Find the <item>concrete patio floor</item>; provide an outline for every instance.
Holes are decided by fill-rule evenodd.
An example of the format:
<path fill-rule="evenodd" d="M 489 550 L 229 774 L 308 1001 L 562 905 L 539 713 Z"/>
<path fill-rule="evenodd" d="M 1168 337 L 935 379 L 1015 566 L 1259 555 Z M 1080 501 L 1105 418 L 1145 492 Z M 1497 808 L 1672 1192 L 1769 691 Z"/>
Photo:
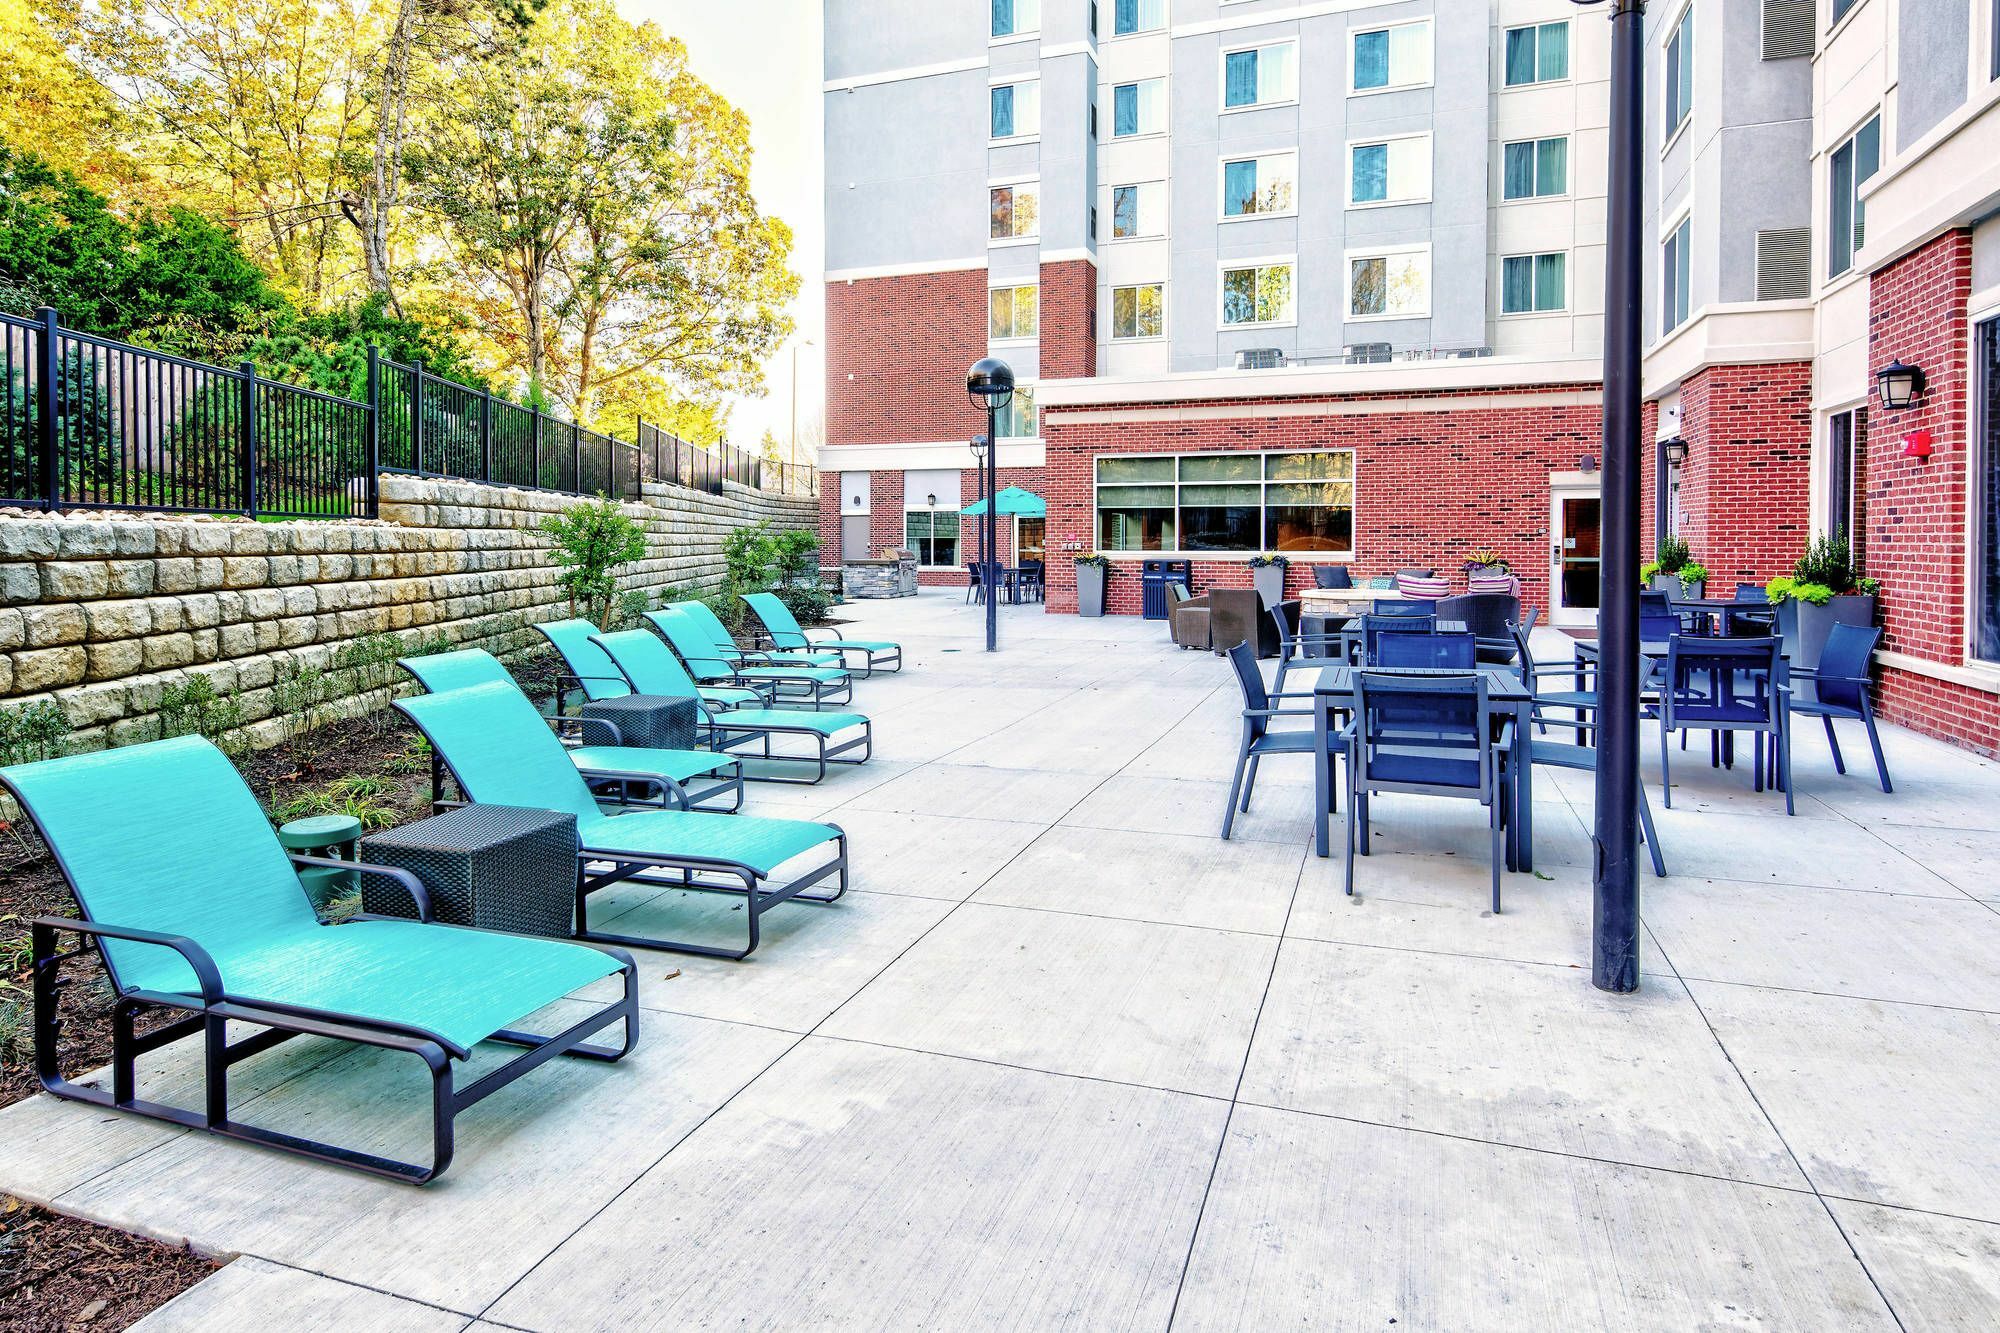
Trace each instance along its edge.
<path fill-rule="evenodd" d="M 1382 798 L 1355 900 L 1341 894 L 1339 864 L 1310 856 L 1310 767 L 1273 758 L 1232 843 L 1216 839 L 1241 706 L 1222 660 L 1172 649 L 1161 624 L 1003 608 L 1001 655 L 982 654 L 979 610 L 934 591 L 911 601 L 850 604 L 851 633 L 904 641 L 909 669 L 859 683 L 858 706 L 877 720 L 878 758 L 814 788 L 754 789 L 751 813 L 826 817 L 851 833 L 857 890 L 834 908 L 777 908 L 758 953 L 742 964 L 642 953 L 644 1041 L 622 1066 L 553 1063 L 463 1117 L 456 1164 L 439 1184 L 415 1190 L 41 1097 L 0 1112 L 0 1190 L 240 1260 L 144 1322 L 145 1330 L 372 1327 L 378 1329 L 932 1328 L 1989 1329 L 2000 1318 L 2000 766 L 1890 727 L 1891 797 L 1860 769 L 1836 777 L 1817 729 L 1798 735 L 1798 816 L 1691 749 L 1665 811 L 1650 739 L 1646 771 L 1672 878 L 1645 881 L 1645 985 L 1637 996 L 1609 997 L 1589 985 L 1589 775 L 1537 773 L 1537 874 L 1506 876 L 1504 915 L 1486 913 L 1485 825 L 1464 803 Z M 238 1108 L 246 1119 L 408 1154 L 420 1150 L 424 1084 L 409 1063 L 300 1040 L 241 1067 Z M 724 937 L 741 923 L 725 900 L 633 888 L 630 913 Z M 158 1077 L 188 1095 L 190 1061 L 160 1056 Z"/>

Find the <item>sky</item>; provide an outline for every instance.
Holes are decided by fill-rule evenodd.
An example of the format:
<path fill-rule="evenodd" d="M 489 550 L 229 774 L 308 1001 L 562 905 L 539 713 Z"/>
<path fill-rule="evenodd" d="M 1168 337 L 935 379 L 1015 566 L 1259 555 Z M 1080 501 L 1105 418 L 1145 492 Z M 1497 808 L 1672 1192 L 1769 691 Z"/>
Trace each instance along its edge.
<path fill-rule="evenodd" d="M 766 396 L 737 399 L 729 423 L 730 442 L 753 450 L 767 427 L 787 446 L 791 438 L 794 345 L 798 345 L 798 416 L 802 429 L 821 418 L 824 399 L 823 351 L 824 341 L 821 94 L 821 0 L 615 0 L 620 13 L 633 21 L 651 21 L 688 46 L 691 70 L 750 116 L 753 151 L 752 187 L 761 209 L 786 221 L 795 233 L 794 267 L 802 281 L 792 312 L 799 331 L 766 365 Z"/>

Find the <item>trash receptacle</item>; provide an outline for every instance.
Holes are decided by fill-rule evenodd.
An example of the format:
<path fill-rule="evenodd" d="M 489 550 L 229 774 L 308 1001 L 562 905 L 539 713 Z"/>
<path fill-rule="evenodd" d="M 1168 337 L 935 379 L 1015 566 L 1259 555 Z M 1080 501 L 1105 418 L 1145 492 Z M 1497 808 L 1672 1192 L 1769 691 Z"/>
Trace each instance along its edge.
<path fill-rule="evenodd" d="M 1188 583 L 1191 578 L 1191 562 L 1186 560 L 1164 560 L 1150 559 L 1142 562 L 1142 617 L 1148 620 L 1164 620 L 1168 618 L 1166 583 L 1173 581 Z"/>

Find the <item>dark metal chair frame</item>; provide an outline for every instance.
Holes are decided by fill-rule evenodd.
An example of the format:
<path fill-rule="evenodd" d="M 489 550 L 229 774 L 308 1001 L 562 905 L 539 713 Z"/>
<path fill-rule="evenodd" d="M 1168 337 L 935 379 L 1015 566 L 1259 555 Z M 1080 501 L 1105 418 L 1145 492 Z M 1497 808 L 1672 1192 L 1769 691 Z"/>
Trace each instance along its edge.
<path fill-rule="evenodd" d="M 1812 686 L 1811 698 L 1801 698 L 1796 691 L 1787 696 L 1787 707 L 1791 713 L 1819 717 L 1823 723 L 1836 772 L 1844 776 L 1846 768 L 1833 723 L 1836 719 L 1860 721 L 1865 728 L 1877 770 L 1880 787 L 1885 794 L 1893 792 L 1871 698 L 1872 683 L 1867 668 L 1882 634 L 1881 628 L 1836 624 L 1832 628 L 1817 668 L 1791 668 L 1790 678 Z M 1848 666 L 1847 670 L 1829 674 L 1829 653 L 1835 666 Z M 1861 642 L 1853 636 L 1865 638 L 1865 647 L 1850 651 L 1846 644 Z"/>
<path fill-rule="evenodd" d="M 1313 699 L 1312 693 L 1290 693 L 1266 690 L 1256 656 L 1247 644 L 1239 643 L 1226 650 L 1243 694 L 1242 735 L 1220 836 L 1224 840 L 1230 839 L 1237 811 L 1248 812 L 1261 757 L 1280 753 L 1313 756 L 1316 744 L 1316 731 L 1271 731 L 1270 720 L 1279 717 L 1315 718 L 1314 708 L 1290 709 L 1274 706 L 1275 700 Z"/>
<path fill-rule="evenodd" d="M 1788 686 L 1780 641 L 1774 638 L 1731 638 L 1675 635 L 1663 665 L 1659 708 L 1663 801 L 1672 808 L 1669 732 L 1707 730 L 1717 734 L 1747 731 L 1755 734 L 1753 788 L 1761 793 L 1766 787 L 1766 750 L 1769 745 L 1771 783 L 1784 791 L 1787 815 L 1795 813 L 1790 757 Z M 1761 717 L 1730 714 L 1729 709 L 1752 703 L 1761 705 Z M 1708 694 L 1699 693 L 1691 683 L 1696 675 L 1707 677 Z M 1736 693 L 1740 681 L 1754 692 L 1746 697 Z"/>

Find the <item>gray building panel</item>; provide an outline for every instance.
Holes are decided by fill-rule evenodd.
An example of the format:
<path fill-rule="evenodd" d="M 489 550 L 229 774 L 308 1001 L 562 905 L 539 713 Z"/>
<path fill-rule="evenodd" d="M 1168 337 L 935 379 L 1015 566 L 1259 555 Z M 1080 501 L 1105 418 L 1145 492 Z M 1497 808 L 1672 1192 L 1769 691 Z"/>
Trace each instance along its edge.
<path fill-rule="evenodd" d="M 1967 100 L 1968 48 L 1970 40 L 1970 9 L 1965 0 L 1900 0 L 1898 7 L 1897 55 L 1898 71 L 1896 142 L 1899 151 L 1911 145 Z"/>
<path fill-rule="evenodd" d="M 983 249 L 988 230 L 987 183 L 989 178 L 986 74 L 977 70 L 866 86 L 825 95 L 827 269 L 832 270 L 961 262 Z"/>
<path fill-rule="evenodd" d="M 825 79 L 832 81 L 868 76 L 985 56 L 990 33 L 990 11 L 984 3 L 963 4 L 942 0 L 825 0 L 823 22 Z M 1050 0 L 1049 9 L 1062 9 L 1061 0 Z"/>
<path fill-rule="evenodd" d="M 1714 249 L 1718 266 L 1716 298 L 1723 302 L 1746 302 L 1756 299 L 1756 234 L 1761 230 L 1812 226 L 1812 125 L 1809 119 L 1733 126 L 1719 137 L 1719 178 L 1727 183 L 1727 198 L 1720 209 Z"/>

